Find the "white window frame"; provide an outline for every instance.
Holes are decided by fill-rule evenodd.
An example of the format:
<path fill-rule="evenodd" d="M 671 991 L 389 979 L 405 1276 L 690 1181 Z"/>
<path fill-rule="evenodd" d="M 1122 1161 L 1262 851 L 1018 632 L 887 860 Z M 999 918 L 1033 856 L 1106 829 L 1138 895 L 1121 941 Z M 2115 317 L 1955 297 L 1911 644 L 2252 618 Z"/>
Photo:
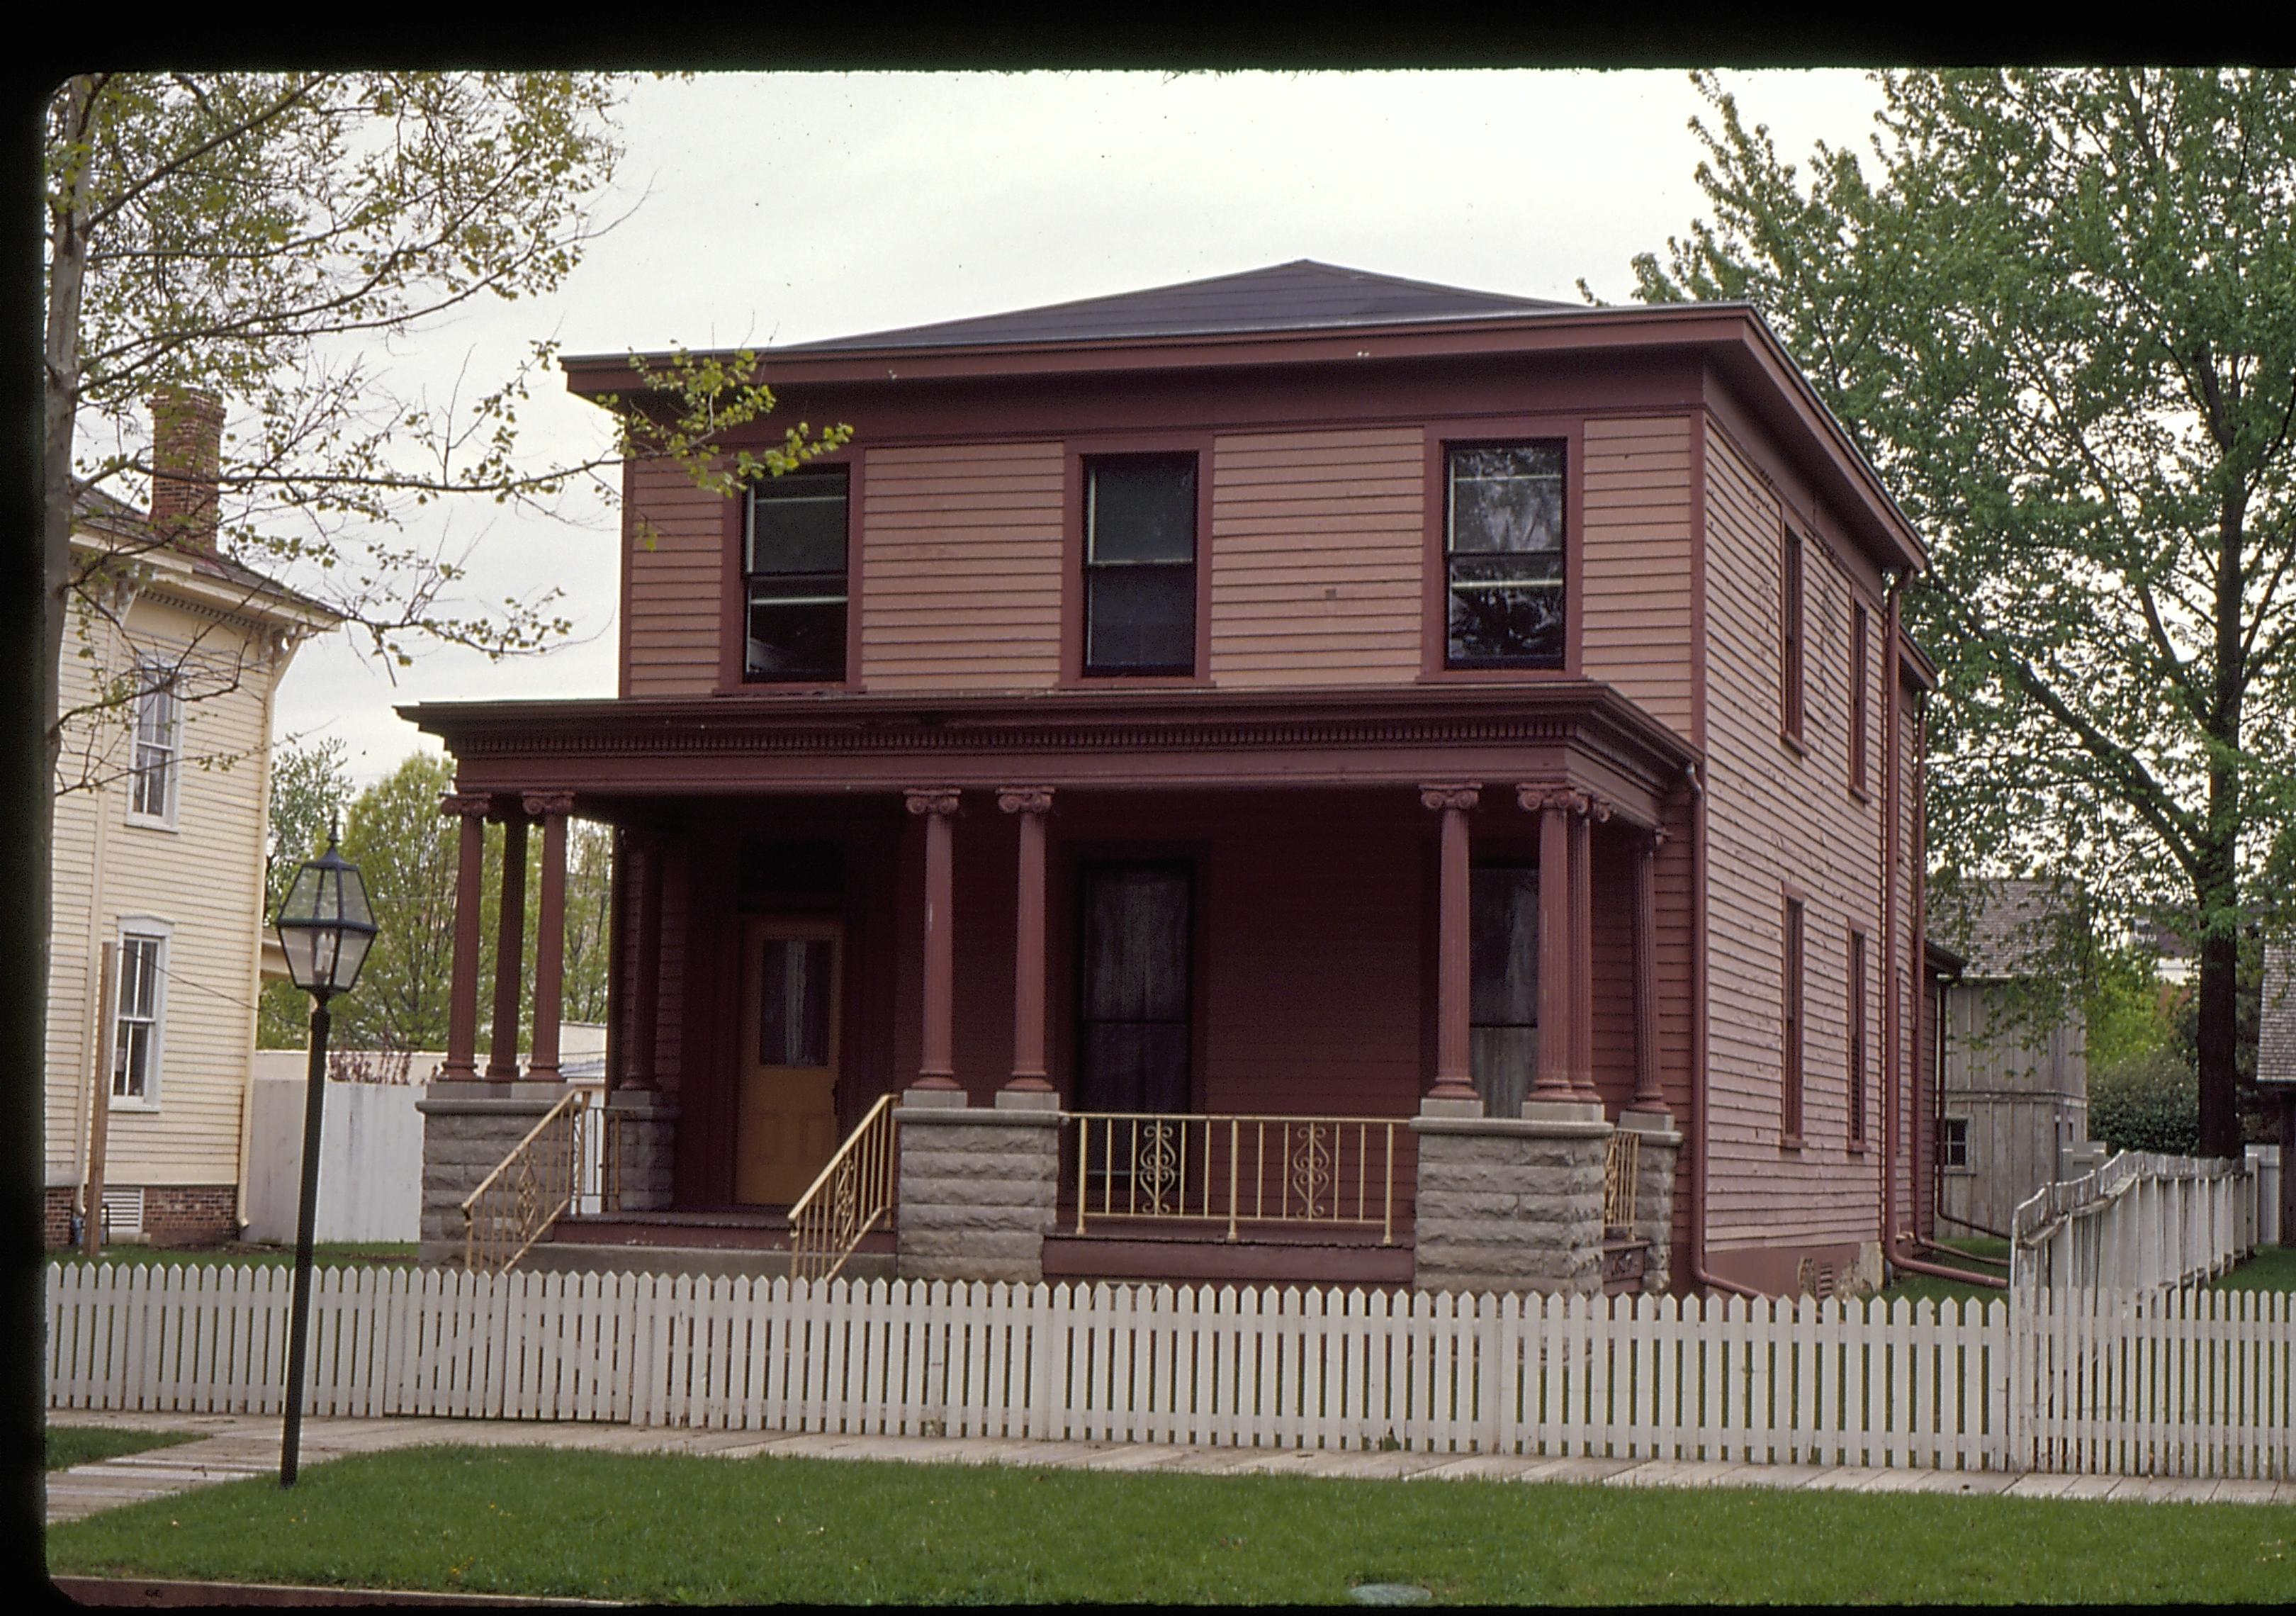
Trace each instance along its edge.
<path fill-rule="evenodd" d="M 113 1111 L 158 1111 L 160 1103 L 160 1079 L 164 1065 L 168 956 L 172 939 L 172 924 L 155 916 L 125 916 L 119 923 L 111 1025 L 107 1030 L 110 1039 L 111 1081 L 107 1092 Z M 135 1020 L 148 1028 L 142 1093 L 123 1093 L 119 1087 L 129 1043 L 123 1034 L 123 1024 L 129 1020 L 127 992 L 132 942 L 155 943 L 151 1001 L 146 1013 Z"/>
<path fill-rule="evenodd" d="M 1950 1173 L 1973 1173 L 1975 1169 L 1969 1145 L 1969 1118 L 1948 1116 L 1941 1119 L 1939 1143 L 1939 1165 L 1944 1171 Z M 1957 1160 L 1952 1146 L 1957 1141 L 1960 1146 Z"/>
<path fill-rule="evenodd" d="M 157 659 L 138 658 L 135 672 L 137 685 L 130 743 L 134 762 L 129 775 L 127 822 L 131 825 L 171 830 L 176 829 L 183 767 L 184 702 L 178 689 L 179 677 L 176 668 Z M 160 775 L 158 792 L 162 801 L 156 811 L 146 805 L 146 784 L 154 773 Z M 156 739 L 146 741 L 147 717 L 156 713 L 159 721 L 152 726 L 160 732 Z M 146 747 L 155 755 L 147 762 Z"/>

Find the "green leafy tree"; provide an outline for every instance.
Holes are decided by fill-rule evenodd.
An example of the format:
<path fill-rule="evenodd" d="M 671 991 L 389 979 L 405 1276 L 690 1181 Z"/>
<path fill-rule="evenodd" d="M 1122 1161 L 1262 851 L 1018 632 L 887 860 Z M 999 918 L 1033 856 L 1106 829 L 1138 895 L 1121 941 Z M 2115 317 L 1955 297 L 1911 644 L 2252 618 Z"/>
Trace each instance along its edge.
<path fill-rule="evenodd" d="M 576 820 L 570 824 L 565 911 L 565 951 L 563 962 L 562 1014 L 568 1021 L 603 1023 L 607 1018 L 611 928 L 612 830 L 597 823 Z"/>
<path fill-rule="evenodd" d="M 1931 843 L 1948 881 L 1976 874 L 2030 874 L 2079 885 L 2112 925 L 2165 905 L 2197 945 L 2198 1115 L 2202 1149 L 2235 1155 L 2239 932 L 2288 902 L 2263 876 L 2267 857 L 2288 858 L 2296 800 L 2296 77 L 2284 71 L 2045 71 L 1883 74 L 1884 106 L 1867 156 L 1823 144 L 1802 173 L 1709 77 L 1698 81 L 1714 110 L 1698 177 L 1712 215 L 1634 266 L 1641 299 L 1750 299 L 1768 319 L 1930 542 L 1934 570 L 1908 596 L 1909 620 L 1944 675 L 1931 724 Z"/>
<path fill-rule="evenodd" d="M 266 866 L 264 922 L 266 931 L 300 863 L 323 852 L 331 831 L 340 832 L 355 793 L 345 768 L 345 751 L 340 741 L 324 740 L 310 745 L 290 743 L 279 748 L 272 758 Z M 258 1004 L 258 1042 L 262 1047 L 298 1047 L 305 1042 L 310 1005 L 307 996 L 288 981 L 266 982 Z"/>

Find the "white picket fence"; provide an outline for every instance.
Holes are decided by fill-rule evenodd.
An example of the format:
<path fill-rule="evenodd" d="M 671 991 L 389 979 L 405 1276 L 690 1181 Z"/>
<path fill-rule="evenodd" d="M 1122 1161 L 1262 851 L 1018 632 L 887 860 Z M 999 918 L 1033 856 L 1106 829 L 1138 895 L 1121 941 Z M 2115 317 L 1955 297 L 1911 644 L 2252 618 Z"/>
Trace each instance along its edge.
<path fill-rule="evenodd" d="M 2136 1307 L 2013 1328 L 2007 1304 L 1601 1299 L 1216 1287 L 1007 1285 L 329 1268 L 317 1278 L 308 1412 L 316 1415 L 444 1415 L 780 1431 L 1054 1439 L 1972 1469 L 2045 1467 L 2239 1475 L 2290 1474 L 2290 1299 L 2221 1313 L 2220 1298 L 2154 1297 Z M 48 1271 L 51 1407 L 276 1413 L 280 1406 L 289 1280 L 283 1268 L 51 1267 Z"/>
<path fill-rule="evenodd" d="M 2155 1292 L 2216 1276 L 2256 1247 L 2259 1230 L 2259 1177 L 2243 1161 L 2122 1152 L 2081 1177 L 2046 1185 L 2016 1209 L 2012 1226 L 2012 1283 L 2021 1308 L 2033 1292 L 2048 1287 Z"/>

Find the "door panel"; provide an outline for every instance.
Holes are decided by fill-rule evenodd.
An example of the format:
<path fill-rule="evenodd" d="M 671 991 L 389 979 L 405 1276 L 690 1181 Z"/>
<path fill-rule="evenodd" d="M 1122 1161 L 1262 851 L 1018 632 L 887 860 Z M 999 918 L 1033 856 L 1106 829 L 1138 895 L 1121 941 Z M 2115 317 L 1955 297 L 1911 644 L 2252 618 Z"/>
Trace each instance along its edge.
<path fill-rule="evenodd" d="M 745 922 L 734 1199 L 746 1204 L 789 1205 L 803 1194 L 837 1146 L 836 1089 L 840 1055 L 841 928 L 833 921 L 754 918 Z"/>

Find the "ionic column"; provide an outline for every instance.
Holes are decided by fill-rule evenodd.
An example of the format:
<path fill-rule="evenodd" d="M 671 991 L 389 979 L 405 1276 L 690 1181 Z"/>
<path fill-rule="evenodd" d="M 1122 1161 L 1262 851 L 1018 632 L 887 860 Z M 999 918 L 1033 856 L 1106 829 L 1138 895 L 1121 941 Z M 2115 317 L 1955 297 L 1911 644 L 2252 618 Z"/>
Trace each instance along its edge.
<path fill-rule="evenodd" d="M 1530 1095 L 1540 1102 L 1574 1099 L 1571 1064 L 1576 1041 L 1573 1021 L 1576 1005 L 1570 868 L 1573 823 L 1582 823 L 1584 795 L 1564 788 L 1524 785 L 1518 788 L 1519 805 L 1539 816 L 1539 937 L 1538 1055 Z"/>
<path fill-rule="evenodd" d="M 1471 857 L 1467 814 L 1480 801 L 1480 783 L 1423 784 L 1422 805 L 1441 814 L 1439 887 L 1439 983 L 1435 1079 L 1427 1100 L 1476 1102 L 1471 1062 Z"/>
<path fill-rule="evenodd" d="M 1053 791 L 1047 787 L 1006 787 L 997 792 L 999 809 L 1020 816 L 1014 976 L 1014 1029 L 1013 1069 L 1005 1092 L 1051 1094 L 1046 1059 L 1046 850 L 1045 818 L 1052 805 Z"/>
<path fill-rule="evenodd" d="M 485 1077 L 491 1081 L 513 1081 L 519 1075 L 517 1046 L 521 989 L 523 923 L 525 904 L 526 820 L 518 807 L 503 807 L 493 813 L 504 825 L 499 909 L 493 1028 Z"/>
<path fill-rule="evenodd" d="M 958 808 L 959 793 L 955 787 L 912 788 L 905 792 L 907 810 L 926 821 L 924 930 L 921 1061 L 917 1088 L 954 1092 L 959 1088 L 953 1069 L 953 947 L 952 944 L 953 864 L 950 821 Z"/>
<path fill-rule="evenodd" d="M 460 824 L 447 1058 L 440 1076 L 447 1081 L 474 1081 L 479 972 L 480 966 L 484 840 L 484 823 L 492 800 L 484 793 L 447 793 L 441 798 L 441 812 L 458 816 Z"/>
<path fill-rule="evenodd" d="M 1658 996 L 1655 977 L 1656 928 L 1655 913 L 1655 861 L 1665 839 L 1664 830 L 1653 828 L 1637 833 L 1633 868 L 1633 952 L 1636 1073 L 1633 1108 L 1639 1112 L 1663 1112 L 1665 1108 L 1660 1079 Z"/>
<path fill-rule="evenodd" d="M 1570 852 L 1572 961 L 1571 1003 L 1571 1079 L 1575 1098 L 1584 1102 L 1600 1102 L 1593 1076 L 1592 956 L 1593 953 L 1591 848 L 1592 824 L 1610 818 L 1610 804 L 1589 794 L 1582 799 L 1584 806 L 1571 816 Z"/>
<path fill-rule="evenodd" d="M 562 1004 L 567 822 L 573 800 L 570 793 L 526 793 L 522 803 L 528 816 L 540 818 L 543 827 L 543 854 L 537 934 L 533 1030 L 529 1077 L 537 1081 L 558 1081 L 560 1068 L 559 1041 Z"/>

